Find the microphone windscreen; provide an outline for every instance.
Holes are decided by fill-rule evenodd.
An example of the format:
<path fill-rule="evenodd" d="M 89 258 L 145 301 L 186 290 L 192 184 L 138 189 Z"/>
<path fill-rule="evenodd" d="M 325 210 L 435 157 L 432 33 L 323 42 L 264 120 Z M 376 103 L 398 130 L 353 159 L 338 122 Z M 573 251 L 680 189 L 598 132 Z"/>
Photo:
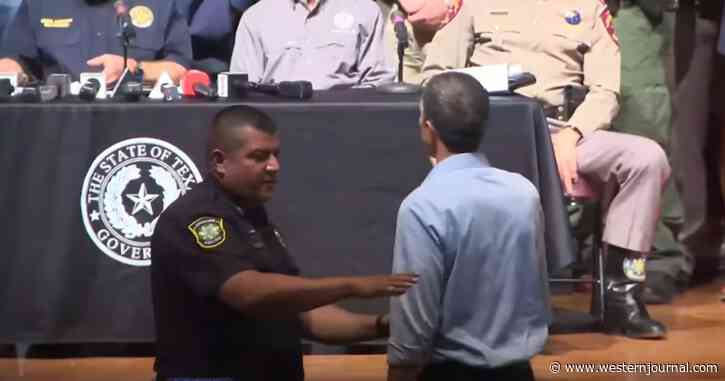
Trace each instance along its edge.
<path fill-rule="evenodd" d="M 50 74 L 46 82 L 47 85 L 52 85 L 57 87 L 58 97 L 63 98 L 69 95 L 71 83 L 71 79 L 70 75 L 66 74 Z"/>
<path fill-rule="evenodd" d="M 281 81 L 277 86 L 279 95 L 290 98 L 301 99 L 307 99 L 311 98 L 313 94 L 313 90 L 312 83 L 308 81 Z"/>
<path fill-rule="evenodd" d="M 118 0 L 114 1 L 113 6 L 117 16 L 122 16 L 128 13 L 128 8 L 124 0 Z"/>
<path fill-rule="evenodd" d="M 87 101 L 93 101 L 96 97 L 100 88 L 100 82 L 95 78 L 88 78 L 82 86 L 79 93 L 79 97 Z"/>
<path fill-rule="evenodd" d="M 407 45 L 408 41 L 408 32 L 406 27 L 404 23 L 405 19 L 405 15 L 399 10 L 392 11 L 390 16 L 393 23 L 394 31 L 399 44 Z"/>
<path fill-rule="evenodd" d="M 41 102 L 48 102 L 56 99 L 59 94 L 59 90 L 58 86 L 54 85 L 42 85 L 38 86 L 39 98 Z"/>
<path fill-rule="evenodd" d="M 0 96 L 5 97 L 9 97 L 15 90 L 14 86 L 12 84 L 11 80 L 6 78 L 2 78 L 1 80 L 0 78 Z"/>
<path fill-rule="evenodd" d="M 184 75 L 181 80 L 182 94 L 185 96 L 195 96 L 194 86 L 198 84 L 202 84 L 206 86 L 210 86 L 211 81 L 209 75 L 201 71 L 197 70 L 188 70 Z"/>
<path fill-rule="evenodd" d="M 390 17 L 390 18 L 393 23 L 400 23 L 405 21 L 405 15 L 399 10 L 395 10 L 391 12 Z"/>
<path fill-rule="evenodd" d="M 194 94 L 209 98 L 216 98 L 216 92 L 209 86 L 202 83 L 198 83 L 193 86 Z"/>

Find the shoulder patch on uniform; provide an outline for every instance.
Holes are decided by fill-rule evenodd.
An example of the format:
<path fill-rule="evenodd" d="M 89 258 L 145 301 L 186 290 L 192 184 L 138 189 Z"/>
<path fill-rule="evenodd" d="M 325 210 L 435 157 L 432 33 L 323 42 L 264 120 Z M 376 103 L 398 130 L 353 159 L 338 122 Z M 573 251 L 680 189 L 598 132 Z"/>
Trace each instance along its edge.
<path fill-rule="evenodd" d="M 214 217 L 207 216 L 199 218 L 187 226 L 188 228 L 194 236 L 197 244 L 204 249 L 211 249 L 220 246 L 226 239 L 226 233 L 224 227 L 224 223 L 222 217 Z"/>
<path fill-rule="evenodd" d="M 619 45 L 619 40 L 616 34 L 613 22 L 612 16 L 607 7 L 605 6 L 601 12 L 600 17 L 603 23 L 605 28 L 610 36 L 617 45 Z"/>
<path fill-rule="evenodd" d="M 449 0 L 449 2 L 443 25 L 445 25 L 451 22 L 458 14 L 460 10 L 463 5 L 463 0 Z"/>
<path fill-rule="evenodd" d="M 132 8 L 129 12 L 129 16 L 131 17 L 131 21 L 134 26 L 138 28 L 148 28 L 153 24 L 154 20 L 154 15 L 153 11 L 149 7 L 142 5 L 137 5 Z"/>

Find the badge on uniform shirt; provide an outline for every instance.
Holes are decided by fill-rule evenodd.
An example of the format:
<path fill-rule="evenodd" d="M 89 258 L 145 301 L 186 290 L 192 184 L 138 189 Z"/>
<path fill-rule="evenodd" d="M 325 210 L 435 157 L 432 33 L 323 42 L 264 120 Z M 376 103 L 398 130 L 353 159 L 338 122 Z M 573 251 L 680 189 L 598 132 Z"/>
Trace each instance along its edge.
<path fill-rule="evenodd" d="M 226 239 L 226 233 L 224 227 L 223 219 L 220 217 L 200 217 L 189 225 L 188 228 L 194 236 L 198 245 L 204 249 L 211 249 L 220 246 Z"/>
<path fill-rule="evenodd" d="M 333 20 L 335 28 L 335 30 L 342 31 L 350 31 L 354 27 L 355 19 L 353 15 L 347 12 L 340 12 L 335 15 Z"/>
<path fill-rule="evenodd" d="M 644 258 L 634 258 L 636 259 L 625 258 L 623 262 L 623 271 L 626 277 L 632 281 L 641 282 L 645 281 L 646 275 L 645 271 L 646 267 L 646 262 Z"/>
<path fill-rule="evenodd" d="M 582 20 L 580 12 L 576 10 L 569 10 L 563 12 L 563 16 L 568 24 L 573 25 L 578 25 L 580 24 Z"/>
<path fill-rule="evenodd" d="M 45 28 L 61 28 L 66 29 L 71 27 L 73 21 L 73 18 L 64 18 L 60 19 L 46 18 L 41 18 L 40 21 L 41 25 Z"/>
<path fill-rule="evenodd" d="M 138 28 L 145 28 L 149 27 L 153 24 L 154 20 L 154 16 L 153 12 L 149 7 L 141 5 L 137 5 L 132 8 L 129 12 L 130 19 L 133 25 Z"/>

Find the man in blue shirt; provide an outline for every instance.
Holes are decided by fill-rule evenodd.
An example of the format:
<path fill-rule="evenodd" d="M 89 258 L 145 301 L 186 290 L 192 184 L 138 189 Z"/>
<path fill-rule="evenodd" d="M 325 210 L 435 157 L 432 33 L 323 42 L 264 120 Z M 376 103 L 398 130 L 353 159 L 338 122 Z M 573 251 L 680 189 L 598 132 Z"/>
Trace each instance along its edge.
<path fill-rule="evenodd" d="M 15 16 L 8 26 L 5 37 L 0 45 L 0 72 L 16 72 L 22 75 L 32 75 L 42 80 L 50 73 L 68 73 L 77 81 L 81 72 L 103 71 L 108 83 L 115 82 L 123 72 L 123 51 L 121 41 L 117 35 L 119 31 L 114 4 L 109 0 L 23 0 Z M 191 59 L 191 45 L 188 27 L 176 8 L 174 0 L 126 0 L 125 5 L 136 36 L 131 40 L 128 56 L 128 66 L 131 71 L 142 68 L 146 81 L 153 82 L 165 71 L 177 82 L 183 75 Z"/>
<path fill-rule="evenodd" d="M 543 219 L 538 192 L 523 176 L 491 167 L 482 153 L 477 152 L 486 127 L 489 101 L 486 91 L 476 80 L 466 74 L 447 72 L 433 77 L 425 87 L 420 105 L 420 121 L 421 137 L 431 157 L 436 164 L 422 184 L 403 201 L 398 214 L 393 266 L 394 272 L 407 271 L 419 274 L 418 285 L 397 299 L 391 300 L 390 324 L 391 332 L 388 351 L 389 381 L 414 380 L 521 380 L 534 379 L 529 359 L 541 351 L 548 336 L 549 296 L 543 238 Z"/>

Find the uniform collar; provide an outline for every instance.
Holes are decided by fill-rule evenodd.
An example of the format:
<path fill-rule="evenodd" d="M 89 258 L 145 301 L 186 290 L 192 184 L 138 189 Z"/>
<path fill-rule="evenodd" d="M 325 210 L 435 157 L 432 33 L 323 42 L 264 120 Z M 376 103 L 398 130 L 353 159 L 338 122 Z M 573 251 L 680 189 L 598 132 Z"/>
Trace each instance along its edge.
<path fill-rule="evenodd" d="M 484 154 L 476 152 L 477 153 L 463 153 L 452 155 L 435 165 L 426 178 L 426 181 L 432 178 L 459 170 L 464 169 L 475 168 L 490 167 L 490 164 Z"/>
<path fill-rule="evenodd" d="M 307 10 L 307 1 L 305 0 L 290 0 L 291 2 L 292 9 L 295 10 L 297 5 L 305 7 Z M 315 9 L 316 12 L 320 11 L 318 10 L 327 2 L 324 0 L 318 0 L 318 4 L 316 8 Z"/>

